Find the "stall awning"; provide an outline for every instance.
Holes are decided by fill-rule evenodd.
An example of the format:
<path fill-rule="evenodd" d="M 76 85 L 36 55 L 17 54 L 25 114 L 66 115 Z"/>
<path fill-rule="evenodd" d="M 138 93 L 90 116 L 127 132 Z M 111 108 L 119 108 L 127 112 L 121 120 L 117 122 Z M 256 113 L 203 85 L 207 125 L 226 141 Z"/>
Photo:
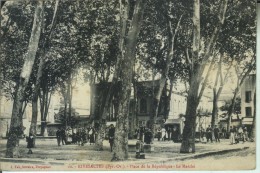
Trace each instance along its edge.
<path fill-rule="evenodd" d="M 165 123 L 163 124 L 180 124 L 182 121 L 182 119 L 167 119 Z"/>
<path fill-rule="evenodd" d="M 252 125 L 253 123 L 253 117 L 246 117 L 242 119 L 242 125 Z"/>
<path fill-rule="evenodd" d="M 109 121 L 111 122 L 106 122 L 106 126 L 110 126 L 112 123 L 115 127 L 116 125 L 116 121 Z"/>

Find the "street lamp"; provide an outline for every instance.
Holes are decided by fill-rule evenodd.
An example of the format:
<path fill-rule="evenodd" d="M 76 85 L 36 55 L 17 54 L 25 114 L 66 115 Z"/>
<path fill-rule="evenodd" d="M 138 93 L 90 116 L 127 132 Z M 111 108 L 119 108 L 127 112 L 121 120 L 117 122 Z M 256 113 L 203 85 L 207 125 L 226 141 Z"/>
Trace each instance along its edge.
<path fill-rule="evenodd" d="M 155 97 L 154 96 L 154 85 L 155 75 L 155 71 L 156 59 L 157 58 L 153 57 L 152 56 L 151 61 L 153 65 L 152 70 L 152 103 L 154 104 Z M 156 118 L 154 112 L 152 112 L 153 120 L 155 122 L 151 122 L 153 125 L 152 129 L 151 129 L 153 133 L 153 134 L 155 134 L 155 128 Z M 152 142 L 154 139 L 154 135 L 153 135 Z M 153 107 L 152 109 L 154 109 Z"/>

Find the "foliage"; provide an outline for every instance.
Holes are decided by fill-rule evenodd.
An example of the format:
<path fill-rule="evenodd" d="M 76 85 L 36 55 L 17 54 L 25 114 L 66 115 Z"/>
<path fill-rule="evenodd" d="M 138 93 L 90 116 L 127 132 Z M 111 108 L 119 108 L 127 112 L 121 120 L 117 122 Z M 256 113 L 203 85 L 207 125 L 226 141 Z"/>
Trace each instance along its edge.
<path fill-rule="evenodd" d="M 1 9 L 1 29 L 0 27 L 1 32 L 0 67 L 0 71 L 3 76 L 2 84 L 4 84 L 3 89 L 6 94 L 5 95 L 10 98 L 13 98 L 16 84 L 17 84 L 24 59 L 24 54 L 26 53 L 29 41 L 32 24 L 33 20 L 34 8 L 33 3 L 27 3 L 17 2 L 12 4 L 6 5 Z"/>
<path fill-rule="evenodd" d="M 180 1 L 176 1 L 148 1 L 147 7 L 144 14 L 144 19 L 139 39 L 139 42 L 137 52 L 138 62 L 142 64 L 146 68 L 153 69 L 153 72 L 161 74 L 167 64 L 166 63 L 166 59 L 168 47 L 168 43 L 171 38 L 169 38 L 169 31 L 167 28 L 169 22 L 171 22 L 171 26 L 174 31 L 178 22 L 181 16 L 185 16 L 182 18 L 181 25 L 181 31 L 184 27 L 185 20 L 187 11 L 186 12 L 184 6 L 185 2 Z M 175 47 L 178 47 L 174 51 L 174 56 L 171 60 L 170 68 L 169 73 L 169 78 L 172 80 L 176 80 L 177 78 L 181 78 L 184 74 L 182 60 L 179 56 L 178 52 L 179 44 L 175 43 Z M 180 40 L 181 35 L 177 33 L 176 43 Z"/>
<path fill-rule="evenodd" d="M 64 107 L 62 107 L 58 110 L 60 111 L 54 116 L 55 122 L 59 122 L 64 126 L 69 126 L 73 128 L 74 127 L 79 123 L 80 119 L 79 112 L 78 114 L 74 108 L 72 108 L 71 115 L 72 116 L 69 116 L 67 111 L 65 114 L 65 110 Z"/>
<path fill-rule="evenodd" d="M 238 96 L 235 100 L 235 104 L 234 106 L 233 113 L 237 115 L 241 113 L 241 98 L 239 97 Z M 225 102 L 225 105 L 221 106 L 220 109 L 222 111 L 228 112 L 227 111 L 230 109 L 231 101 L 230 99 L 229 101 Z M 225 116 L 226 116 L 226 114 L 222 114 Z"/>

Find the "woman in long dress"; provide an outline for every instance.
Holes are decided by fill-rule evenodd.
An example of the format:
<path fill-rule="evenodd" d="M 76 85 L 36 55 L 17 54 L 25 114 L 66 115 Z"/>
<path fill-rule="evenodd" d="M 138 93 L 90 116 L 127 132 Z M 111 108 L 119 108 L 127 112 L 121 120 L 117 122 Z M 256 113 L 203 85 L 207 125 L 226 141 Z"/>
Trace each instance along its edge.
<path fill-rule="evenodd" d="M 90 145 L 93 143 L 94 145 L 95 141 L 94 136 L 94 131 L 92 127 L 91 127 L 89 131 Z"/>
<path fill-rule="evenodd" d="M 230 128 L 230 142 L 232 144 L 230 145 L 235 144 L 235 134 L 234 129 Z"/>
<path fill-rule="evenodd" d="M 162 141 L 165 141 L 167 133 L 166 132 L 165 128 L 162 128 L 161 132 L 162 134 Z"/>

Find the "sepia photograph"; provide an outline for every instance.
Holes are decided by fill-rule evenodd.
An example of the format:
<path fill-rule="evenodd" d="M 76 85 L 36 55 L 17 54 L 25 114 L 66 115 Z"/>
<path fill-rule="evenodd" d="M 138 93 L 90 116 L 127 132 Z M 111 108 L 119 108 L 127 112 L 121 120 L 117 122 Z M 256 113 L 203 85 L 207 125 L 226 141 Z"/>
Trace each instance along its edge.
<path fill-rule="evenodd" d="M 260 4 L 255 0 L 1 0 L 0 31 L 0 171 L 252 171 L 256 170 L 257 152 L 257 124 L 256 114 L 260 111 L 256 108 L 258 96 L 256 90 L 260 80 L 257 75 L 257 46 L 257 32 L 260 19 Z"/>

